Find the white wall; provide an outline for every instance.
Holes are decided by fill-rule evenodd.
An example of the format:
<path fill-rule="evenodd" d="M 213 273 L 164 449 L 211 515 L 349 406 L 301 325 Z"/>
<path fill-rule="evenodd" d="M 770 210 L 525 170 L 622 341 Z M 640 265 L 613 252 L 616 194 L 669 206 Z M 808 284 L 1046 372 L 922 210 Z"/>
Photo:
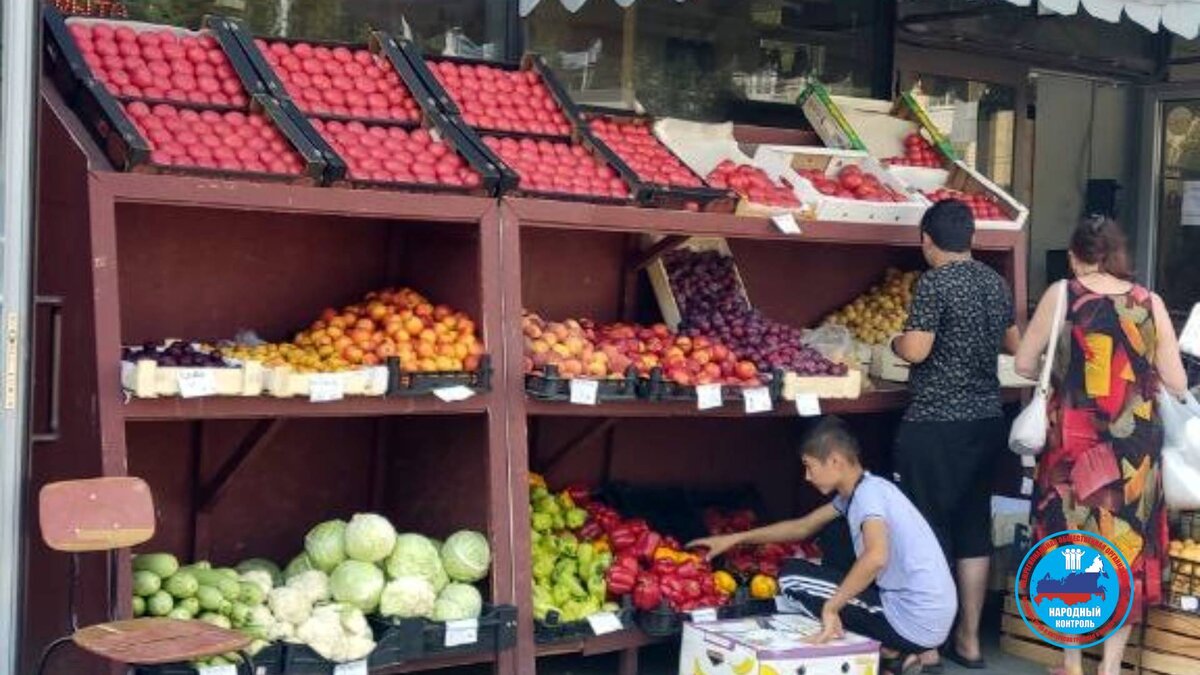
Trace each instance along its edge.
<path fill-rule="evenodd" d="M 1070 234 L 1082 212 L 1087 179 L 1114 179 L 1123 187 L 1118 197 L 1123 209 L 1120 218 L 1123 223 L 1133 223 L 1140 137 L 1135 133 L 1136 100 L 1132 88 L 1053 74 L 1039 73 L 1036 78 L 1036 111 L 1033 190 L 1031 209 L 1029 276 L 1031 301 L 1039 296 L 1045 285 L 1045 254 L 1047 250 L 1066 249 Z M 1135 239 L 1131 230 L 1130 241 Z"/>

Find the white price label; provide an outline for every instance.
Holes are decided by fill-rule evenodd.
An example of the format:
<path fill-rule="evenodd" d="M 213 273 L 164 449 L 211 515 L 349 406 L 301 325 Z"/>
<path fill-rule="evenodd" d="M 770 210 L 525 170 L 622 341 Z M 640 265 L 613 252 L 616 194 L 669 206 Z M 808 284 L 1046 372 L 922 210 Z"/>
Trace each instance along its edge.
<path fill-rule="evenodd" d="M 769 389 L 766 387 L 743 388 L 743 395 L 746 414 L 753 414 L 766 412 L 770 412 L 773 408 Z"/>
<path fill-rule="evenodd" d="M 1180 598 L 1181 609 L 1191 612 L 1195 612 L 1200 609 L 1200 599 L 1193 596 L 1184 596 Z"/>
<path fill-rule="evenodd" d="M 309 381 L 310 395 L 310 402 L 318 403 L 342 400 L 345 394 L 345 383 L 342 375 L 338 373 L 311 374 Z"/>
<path fill-rule="evenodd" d="M 1028 496 L 1032 495 L 1034 487 L 1034 481 L 1028 477 L 1022 477 L 1020 491 L 1023 496 Z"/>
<path fill-rule="evenodd" d="M 463 620 L 454 620 L 446 622 L 446 628 L 444 646 L 449 647 L 472 644 L 478 642 L 478 619 L 465 619 Z"/>
<path fill-rule="evenodd" d="M 691 619 L 695 623 L 704 623 L 713 622 L 718 619 L 718 613 L 716 608 L 702 608 L 690 612 Z"/>
<path fill-rule="evenodd" d="M 224 665 L 204 666 L 197 668 L 198 675 L 238 675 L 238 671 L 236 666 L 231 664 L 222 664 Z"/>
<path fill-rule="evenodd" d="M 180 369 L 177 374 L 177 378 L 180 396 L 184 398 L 194 398 L 212 396 L 216 394 L 216 383 L 214 375 L 211 369 L 201 368 L 193 368 L 191 369 Z"/>
<path fill-rule="evenodd" d="M 570 382 L 570 403 L 578 405 L 596 405 L 598 396 L 598 390 L 599 382 L 595 380 L 585 379 L 572 379 Z"/>
<path fill-rule="evenodd" d="M 599 636 L 624 630 L 620 620 L 615 613 L 609 612 L 600 612 L 586 617 L 594 634 Z"/>
<path fill-rule="evenodd" d="M 434 396 L 447 403 L 467 400 L 475 395 L 475 391 L 464 385 L 457 385 L 455 386 L 439 388 L 433 391 Z"/>
<path fill-rule="evenodd" d="M 359 660 L 359 661 L 337 664 L 333 671 L 333 675 L 368 675 L 368 666 L 366 660 Z"/>
<path fill-rule="evenodd" d="M 703 384 L 697 385 L 696 389 L 697 397 L 697 408 L 702 411 L 722 407 L 723 403 L 722 388 L 721 384 L 717 383 Z"/>
<path fill-rule="evenodd" d="M 771 217 L 773 224 L 782 232 L 786 234 L 802 234 L 802 231 L 792 213 L 776 214 Z"/>
<path fill-rule="evenodd" d="M 800 393 L 796 395 L 795 404 L 798 415 L 802 417 L 816 417 L 821 415 L 821 408 L 819 398 L 816 394 L 806 393 Z"/>

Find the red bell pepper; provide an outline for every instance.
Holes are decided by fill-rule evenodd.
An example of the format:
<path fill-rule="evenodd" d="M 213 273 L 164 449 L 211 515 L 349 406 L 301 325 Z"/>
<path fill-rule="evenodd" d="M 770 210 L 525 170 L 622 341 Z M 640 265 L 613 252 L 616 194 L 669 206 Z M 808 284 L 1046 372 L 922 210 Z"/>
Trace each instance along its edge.
<path fill-rule="evenodd" d="M 662 546 L 673 550 L 684 550 L 680 543 L 677 539 L 671 536 L 663 536 L 661 544 Z"/>
<path fill-rule="evenodd" d="M 660 577 L 660 585 L 663 595 L 673 602 L 677 603 L 684 599 L 683 580 L 673 577 Z"/>
<path fill-rule="evenodd" d="M 638 576 L 633 593 L 633 603 L 636 608 L 643 611 L 650 611 L 658 607 L 662 599 L 661 590 L 657 581 L 651 574 L 643 573 Z"/>
<path fill-rule="evenodd" d="M 716 597 L 718 594 L 712 574 L 705 574 L 700 580 L 701 587 L 704 595 L 707 597 Z"/>
<path fill-rule="evenodd" d="M 597 539 L 605 533 L 602 527 L 595 519 L 589 519 L 579 531 L 578 534 L 581 539 L 585 541 L 591 541 Z"/>
<path fill-rule="evenodd" d="M 698 580 L 701 575 L 700 569 L 696 563 L 692 561 L 687 561 L 677 566 L 676 573 L 680 578 L 687 579 Z"/>
<path fill-rule="evenodd" d="M 678 565 L 672 560 L 665 558 L 656 559 L 652 564 L 652 569 L 659 577 L 676 577 Z"/>
<path fill-rule="evenodd" d="M 648 531 L 643 533 L 637 541 L 636 548 L 639 557 L 647 561 L 653 560 L 655 551 L 659 548 L 662 543 L 662 537 L 656 532 Z"/>
<path fill-rule="evenodd" d="M 623 566 L 614 565 L 610 567 L 606 574 L 607 590 L 609 595 L 613 597 L 618 597 L 628 594 L 633 591 L 637 578 L 636 572 Z"/>
<path fill-rule="evenodd" d="M 759 563 L 758 568 L 759 573 L 771 577 L 778 577 L 780 567 L 778 563 L 774 561 L 763 561 Z"/>
<path fill-rule="evenodd" d="M 622 567 L 636 574 L 639 570 L 639 566 L 636 557 L 628 553 L 626 553 L 617 555 L 613 566 Z"/>
<path fill-rule="evenodd" d="M 564 490 L 575 504 L 582 507 L 590 503 L 592 494 L 591 487 L 581 483 L 575 483 L 566 486 Z"/>
<path fill-rule="evenodd" d="M 684 597 L 689 600 L 698 600 L 703 594 L 700 584 L 701 583 L 694 579 L 684 579 L 682 582 L 682 592 Z"/>
<path fill-rule="evenodd" d="M 638 535 L 634 529 L 627 523 L 618 526 L 609 531 L 610 540 L 614 551 L 621 553 L 632 550 L 638 543 Z"/>

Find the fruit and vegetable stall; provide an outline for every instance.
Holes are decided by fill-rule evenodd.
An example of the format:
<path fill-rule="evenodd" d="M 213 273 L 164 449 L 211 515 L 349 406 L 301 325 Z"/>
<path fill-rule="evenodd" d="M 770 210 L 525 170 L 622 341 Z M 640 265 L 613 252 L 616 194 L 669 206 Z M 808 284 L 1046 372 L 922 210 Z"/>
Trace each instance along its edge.
<path fill-rule="evenodd" d="M 870 120 L 842 113 L 817 84 L 797 109 L 812 129 L 772 129 L 665 119 L 578 107 L 538 57 L 500 64 L 429 55 L 383 29 L 355 45 L 253 37 L 240 22 L 211 16 L 197 30 L 63 15 L 46 8 L 40 155 L 37 382 L 33 484 L 94 475 L 137 475 L 151 484 L 159 518 L 153 540 L 119 556 L 111 593 L 84 594 L 83 618 L 171 615 L 245 632 L 265 673 L 410 672 L 473 665 L 530 674 L 547 658 L 619 653 L 622 673 L 636 672 L 638 647 L 678 637 L 683 623 L 771 612 L 782 559 L 823 554 L 816 542 L 738 549 L 710 563 L 684 544 L 704 534 L 744 530 L 812 505 L 793 442 L 813 416 L 848 415 L 878 468 L 905 400 L 905 370 L 879 346 L 903 325 L 922 263 L 916 224 L 932 198 L 964 193 L 981 219 L 975 253 L 1009 280 L 1025 306 L 1025 208 L 948 152 L 908 100 Z M 30 549 L 28 642 L 34 650 L 62 632 L 69 561 L 34 543 Z M 80 584 L 103 589 L 110 571 L 88 560 Z M 204 664 L 178 664 L 179 673 L 235 661 L 233 653 Z M 75 673 L 97 669 L 76 654 Z"/>

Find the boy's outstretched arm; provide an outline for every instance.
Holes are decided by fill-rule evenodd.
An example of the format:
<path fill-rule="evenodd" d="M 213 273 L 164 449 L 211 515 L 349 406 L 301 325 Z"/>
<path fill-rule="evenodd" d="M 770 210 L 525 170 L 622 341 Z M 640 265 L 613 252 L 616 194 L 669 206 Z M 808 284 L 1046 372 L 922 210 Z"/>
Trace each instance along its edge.
<path fill-rule="evenodd" d="M 863 551 L 833 595 L 825 604 L 822 611 L 822 632 L 813 638 L 813 642 L 818 644 L 845 636 L 839 613 L 842 608 L 873 584 L 887 563 L 889 554 L 886 524 L 882 518 L 875 517 L 865 520 L 862 525 Z"/>
<path fill-rule="evenodd" d="M 841 515 L 831 504 L 826 504 L 799 518 L 780 522 L 739 533 L 706 537 L 692 541 L 687 544 L 687 548 L 700 547 L 708 548 L 707 557 L 710 561 L 733 547 L 744 544 L 764 544 L 798 542 L 809 538 Z"/>

